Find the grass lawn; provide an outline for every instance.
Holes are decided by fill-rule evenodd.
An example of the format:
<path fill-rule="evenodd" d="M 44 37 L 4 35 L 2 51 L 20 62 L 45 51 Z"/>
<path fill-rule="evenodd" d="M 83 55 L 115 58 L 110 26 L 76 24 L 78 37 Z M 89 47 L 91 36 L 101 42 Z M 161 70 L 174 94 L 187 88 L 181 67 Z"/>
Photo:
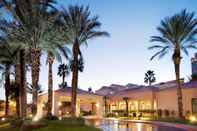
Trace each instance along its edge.
<path fill-rule="evenodd" d="M 70 127 L 62 125 L 50 125 L 48 126 L 43 128 L 31 130 L 34 131 L 100 131 L 100 130 L 93 127 L 85 126 L 76 126 L 76 127 L 74 126 L 70 126 Z"/>
<path fill-rule="evenodd" d="M 6 124 L 1 124 L 0 127 L 0 131 L 19 131 L 19 129 L 17 128 L 11 128 L 9 123 L 4 123 Z"/>
<path fill-rule="evenodd" d="M 46 126 L 38 129 L 32 129 L 27 131 L 101 131 L 101 130 L 94 127 L 92 127 L 84 125 L 74 125 L 76 126 L 72 125 L 64 124 L 63 122 L 59 121 L 55 121 L 51 122 L 48 122 Z M 6 124 L 1 124 L 0 127 L 0 131 L 20 131 L 19 128 L 11 128 L 9 123 L 4 123 Z"/>

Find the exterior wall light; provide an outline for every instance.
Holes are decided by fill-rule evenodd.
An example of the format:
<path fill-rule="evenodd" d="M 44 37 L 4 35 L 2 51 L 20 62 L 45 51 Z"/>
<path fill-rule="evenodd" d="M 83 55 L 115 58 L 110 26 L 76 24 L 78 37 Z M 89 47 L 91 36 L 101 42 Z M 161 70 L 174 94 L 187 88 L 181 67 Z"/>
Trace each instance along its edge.
<path fill-rule="evenodd" d="M 62 102 L 60 102 L 59 101 L 58 106 L 62 106 Z"/>
<path fill-rule="evenodd" d="M 98 104 L 97 102 L 96 107 L 99 108 L 99 103 Z"/>

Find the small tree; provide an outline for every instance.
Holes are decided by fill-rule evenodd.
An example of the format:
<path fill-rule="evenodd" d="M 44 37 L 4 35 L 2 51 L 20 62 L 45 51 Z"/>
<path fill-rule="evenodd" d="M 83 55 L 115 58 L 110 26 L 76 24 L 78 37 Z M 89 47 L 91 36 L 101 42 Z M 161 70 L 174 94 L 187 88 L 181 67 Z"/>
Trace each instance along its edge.
<path fill-rule="evenodd" d="M 155 74 L 154 71 L 150 70 L 148 70 L 145 74 L 144 82 L 148 84 L 150 85 L 148 86 L 152 85 L 152 82 L 153 84 L 156 80 Z"/>
<path fill-rule="evenodd" d="M 65 82 L 65 77 L 69 75 L 70 74 L 70 70 L 69 66 L 63 63 L 64 64 L 60 64 L 58 68 L 58 73 L 57 73 L 61 78 L 62 76 L 62 85 L 64 88 Z"/>
<path fill-rule="evenodd" d="M 123 97 L 124 102 L 125 100 L 126 108 L 126 116 L 130 115 L 129 114 L 128 107 L 128 102 L 129 98 L 127 97 Z"/>

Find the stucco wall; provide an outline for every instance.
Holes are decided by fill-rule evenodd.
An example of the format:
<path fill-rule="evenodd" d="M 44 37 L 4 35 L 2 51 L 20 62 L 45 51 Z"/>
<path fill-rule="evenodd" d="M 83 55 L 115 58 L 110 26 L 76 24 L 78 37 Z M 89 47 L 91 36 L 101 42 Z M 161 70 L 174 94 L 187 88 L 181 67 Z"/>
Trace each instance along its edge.
<path fill-rule="evenodd" d="M 172 89 L 162 90 L 158 92 L 157 93 L 158 105 L 158 109 L 166 109 L 171 111 L 174 110 L 177 115 L 178 110 L 177 99 L 176 87 Z M 182 88 L 183 100 L 183 109 L 185 115 L 186 111 L 188 111 L 192 112 L 192 102 L 191 104 L 192 98 L 197 98 L 197 88 L 184 88 L 183 90 Z"/>
<path fill-rule="evenodd" d="M 103 97 L 98 95 L 90 94 L 84 93 L 86 94 L 78 94 L 77 97 L 77 116 L 79 116 L 81 107 L 87 110 L 92 109 L 92 107 L 91 103 L 95 103 L 96 109 L 96 116 L 101 117 L 103 116 Z M 59 110 L 60 106 L 58 104 L 59 102 L 66 101 L 71 101 L 70 93 L 68 92 L 57 92 L 55 91 L 53 95 L 53 99 L 54 99 L 52 111 L 53 115 L 59 116 L 60 115 Z M 39 96 L 38 103 L 38 110 L 43 116 L 43 112 L 44 113 L 42 109 L 43 103 L 47 102 L 47 99 L 48 95 L 46 94 Z"/>

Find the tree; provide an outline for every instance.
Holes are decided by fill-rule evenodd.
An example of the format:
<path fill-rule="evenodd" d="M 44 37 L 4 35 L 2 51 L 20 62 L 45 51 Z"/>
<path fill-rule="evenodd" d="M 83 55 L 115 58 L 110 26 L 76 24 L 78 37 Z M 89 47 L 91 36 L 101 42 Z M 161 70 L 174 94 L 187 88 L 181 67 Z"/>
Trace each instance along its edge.
<path fill-rule="evenodd" d="M 57 48 L 56 46 L 56 48 L 51 44 L 52 47 L 47 49 L 48 59 L 47 57 L 47 62 L 49 66 L 48 77 L 48 103 L 47 101 L 48 105 L 47 108 L 48 106 L 47 114 L 48 118 L 52 117 L 52 103 L 53 99 L 52 95 L 53 91 L 53 83 L 52 70 L 52 66 L 55 58 L 57 58 L 60 62 L 61 60 L 61 56 L 58 51 Z M 63 51 L 63 54 L 67 54 L 65 56 L 65 58 L 68 58 L 67 52 L 67 48 L 60 47 L 60 51 Z"/>
<path fill-rule="evenodd" d="M 15 82 L 17 81 L 11 81 L 10 90 L 10 94 L 9 95 L 10 99 L 15 101 L 16 103 L 16 111 L 17 117 L 20 117 L 20 103 L 19 98 L 20 94 L 19 85 Z"/>
<path fill-rule="evenodd" d="M 18 27 L 17 29 L 17 33 L 14 33 L 16 37 L 15 38 L 19 40 L 22 43 L 26 43 L 26 45 L 31 51 L 31 57 L 32 77 L 33 93 L 32 97 L 33 101 L 33 107 L 32 105 L 33 115 L 35 116 L 37 112 L 37 93 L 36 88 L 38 84 L 39 80 L 40 64 L 40 60 L 42 48 L 43 44 L 45 43 L 44 38 L 47 37 L 53 37 L 51 36 L 47 36 L 51 33 L 46 33 L 52 28 L 49 28 L 53 23 L 57 15 L 57 12 L 53 5 L 55 2 L 52 0 L 30 0 L 32 1 L 21 0 L 9 1 L 9 2 L 5 0 L 2 4 L 3 6 L 5 5 L 6 7 L 10 12 L 13 18 L 13 20 L 21 30 L 20 31 Z M 21 50 L 21 54 L 23 54 L 25 50 Z M 24 62 L 22 58 L 20 62 Z M 23 74 L 22 77 L 24 76 Z"/>
<path fill-rule="evenodd" d="M 64 64 L 60 64 L 58 68 L 58 73 L 57 73 L 61 78 L 62 76 L 62 82 L 61 86 L 63 86 L 64 88 L 65 82 L 65 77 L 69 75 L 70 74 L 70 70 L 69 66 L 63 63 Z"/>
<path fill-rule="evenodd" d="M 161 21 L 161 25 L 157 27 L 158 32 L 159 30 L 160 35 L 158 36 L 152 36 L 151 38 L 151 42 L 158 42 L 161 44 L 156 44 L 148 48 L 151 49 L 155 49 L 159 50 L 151 57 L 151 60 L 157 56 L 161 58 L 170 52 L 172 52 L 172 58 L 174 65 L 176 78 L 177 86 L 177 95 L 178 107 L 179 117 L 183 119 L 183 111 L 182 96 L 182 92 L 180 82 L 180 65 L 182 57 L 181 52 L 183 51 L 187 56 L 188 54 L 188 49 L 197 49 L 196 45 L 194 44 L 197 42 L 195 36 L 196 38 L 197 31 L 196 27 L 197 23 L 197 19 L 194 18 L 194 12 L 189 12 L 185 9 L 178 13 L 170 17 L 166 17 L 165 19 Z"/>
<path fill-rule="evenodd" d="M 71 106 L 72 110 L 71 114 L 73 117 L 76 116 L 76 102 L 77 96 L 76 92 L 78 87 L 78 60 L 80 52 L 80 47 L 82 44 L 86 44 L 87 46 L 87 41 L 94 38 L 104 36 L 108 36 L 110 35 L 106 32 L 96 30 L 101 26 L 101 24 L 98 20 L 98 16 L 91 17 L 90 14 L 92 13 L 89 11 L 89 7 L 85 7 L 76 5 L 74 6 L 69 6 L 68 9 L 64 9 L 62 12 L 62 16 L 60 20 L 60 22 L 62 25 L 63 29 L 65 29 L 65 41 L 73 45 L 72 50 L 73 55 L 72 70 L 72 87 L 71 102 Z"/>
<path fill-rule="evenodd" d="M 0 64 L 4 65 L 2 66 L 1 66 L 4 71 L 3 75 L 5 75 L 5 86 L 4 84 L 5 90 L 5 99 L 6 97 L 5 104 L 5 116 L 8 116 L 9 114 L 9 97 L 11 92 L 10 91 L 11 87 L 10 80 L 11 70 L 11 66 L 15 63 L 16 59 L 16 57 L 15 57 L 18 51 L 19 47 L 15 47 L 11 46 L 7 43 L 5 42 L 7 41 L 1 41 L 0 44 Z"/>
<path fill-rule="evenodd" d="M 62 55 L 65 59 L 69 59 L 69 55 L 70 51 L 68 47 L 67 49 L 65 42 L 61 40 L 63 36 L 59 30 L 60 29 L 58 25 L 58 24 L 54 23 L 56 22 L 56 17 L 54 17 L 53 23 L 49 23 L 50 25 L 49 27 L 48 25 L 48 30 L 45 31 L 45 36 L 44 34 L 43 40 L 46 41 L 42 44 L 41 49 L 47 53 L 47 64 L 49 65 L 48 72 L 48 106 L 47 114 L 48 118 L 51 118 L 52 116 L 52 103 L 53 99 L 52 95 L 53 91 L 53 83 L 52 68 L 54 60 L 58 60 L 57 61 L 62 63 Z M 56 11 L 55 15 L 57 13 Z"/>
<path fill-rule="evenodd" d="M 92 91 L 92 87 L 89 87 L 88 90 L 89 94 L 90 93 L 94 92 Z"/>
<path fill-rule="evenodd" d="M 129 115 L 128 104 L 128 102 L 129 98 L 127 97 L 123 97 L 123 99 L 125 102 L 126 107 L 125 112 L 127 117 Z"/>
<path fill-rule="evenodd" d="M 108 108 L 107 103 L 108 97 L 106 96 L 103 97 L 104 102 L 104 106 L 105 116 L 106 116 L 108 112 L 108 110 L 107 106 Z"/>
<path fill-rule="evenodd" d="M 25 28 L 21 27 L 21 25 L 15 21 L 0 20 L 0 29 L 2 32 L 4 38 L 2 40 L 6 41 L 6 46 L 10 46 L 6 49 L 9 49 L 13 47 L 19 47 L 17 51 L 16 49 L 15 57 L 17 58 L 15 62 L 16 66 L 16 81 L 20 88 L 20 117 L 22 117 L 22 118 L 26 117 L 26 77 L 25 60 L 25 56 L 26 46 L 23 44 L 27 42 L 23 40 L 26 38 L 27 34 L 25 33 L 24 32 Z M 6 9 L 8 9 L 12 12 L 13 12 L 17 9 L 16 8 L 10 9 L 14 6 L 8 2 L 7 4 L 6 1 L 3 1 L 3 3 Z M 18 16 L 13 15 L 16 17 Z"/>
<path fill-rule="evenodd" d="M 156 80 L 154 71 L 148 70 L 145 74 L 144 82 L 148 84 L 149 84 L 150 87 L 151 85 L 151 84 L 155 82 Z"/>

